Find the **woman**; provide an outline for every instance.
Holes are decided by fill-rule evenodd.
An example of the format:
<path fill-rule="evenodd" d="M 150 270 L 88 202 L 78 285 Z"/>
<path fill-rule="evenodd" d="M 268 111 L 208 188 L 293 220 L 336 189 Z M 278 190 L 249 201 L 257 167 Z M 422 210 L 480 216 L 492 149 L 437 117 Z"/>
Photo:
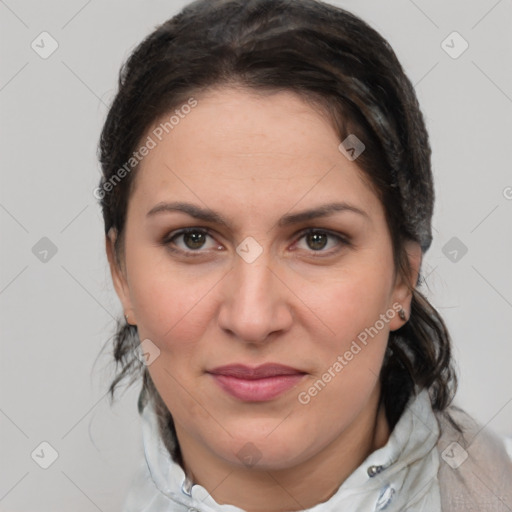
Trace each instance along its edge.
<path fill-rule="evenodd" d="M 133 53 L 121 72 L 118 92 L 103 128 L 100 147 L 103 178 L 97 191 L 105 220 L 106 248 L 114 285 L 126 315 L 115 336 L 115 359 L 123 367 L 111 386 L 111 394 L 125 376 L 143 377 L 138 409 L 143 419 L 145 461 L 126 502 L 125 511 L 227 511 L 366 510 L 370 511 L 511 510 L 512 466 L 499 440 L 450 403 L 456 388 L 447 329 L 441 317 L 418 290 L 422 258 L 432 242 L 431 223 L 434 197 L 428 136 L 413 88 L 387 42 L 364 22 L 344 10 L 312 0 L 199 0 L 156 29 Z"/>

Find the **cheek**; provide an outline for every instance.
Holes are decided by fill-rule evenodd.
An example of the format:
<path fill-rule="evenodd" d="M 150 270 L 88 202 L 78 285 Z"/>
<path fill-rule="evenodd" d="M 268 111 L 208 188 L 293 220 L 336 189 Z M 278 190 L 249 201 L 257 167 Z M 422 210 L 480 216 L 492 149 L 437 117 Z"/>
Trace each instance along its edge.
<path fill-rule="evenodd" d="M 386 303 L 387 293 L 376 289 L 362 286 L 362 281 L 357 280 L 352 283 L 327 288 L 324 296 L 325 307 L 321 314 L 323 320 L 331 332 L 319 338 L 312 337 L 315 342 L 315 353 L 320 358 L 317 370 L 299 391 L 298 402 L 305 406 L 304 413 L 310 418 L 320 418 L 320 423 L 315 428 L 322 429 L 324 425 L 329 424 L 340 428 L 355 417 L 370 397 L 377 385 L 389 335 L 389 319 L 382 321 L 380 315 L 390 311 Z"/>
<path fill-rule="evenodd" d="M 212 275 L 199 276 L 196 269 L 192 275 L 192 270 L 171 266 L 164 256 L 152 260 L 142 251 L 138 254 L 134 251 L 132 255 L 131 266 L 128 270 L 130 277 L 131 300 L 136 313 L 139 335 L 141 339 L 149 338 L 161 348 L 172 351 L 179 346 L 182 352 L 187 350 L 187 345 L 195 343 L 200 338 L 200 334 L 204 329 L 208 319 L 208 308 L 215 281 Z"/>
<path fill-rule="evenodd" d="M 326 421 L 335 424 L 345 421 L 359 410 L 369 397 L 377 382 L 386 348 L 389 334 L 389 319 L 381 321 L 381 315 L 389 311 L 388 303 L 391 283 L 391 277 L 383 269 L 375 268 L 375 264 L 367 266 L 354 267 L 335 280 L 326 280 L 311 287 L 309 297 L 317 297 L 312 308 L 327 327 L 324 335 L 319 337 L 313 333 L 311 338 L 315 344 L 315 353 L 320 364 L 305 386 L 301 388 L 302 393 L 300 403 L 308 402 L 309 413 L 313 410 Z M 390 318 L 396 311 L 391 311 Z"/>
<path fill-rule="evenodd" d="M 148 366 L 148 370 L 155 385 L 175 420 L 181 423 L 185 418 L 189 426 L 207 424 L 212 419 L 196 397 L 196 361 L 199 342 L 203 337 L 209 317 L 212 313 L 209 309 L 210 292 L 213 284 L 207 279 L 192 278 L 185 273 L 176 271 L 167 265 L 142 265 L 132 272 L 132 302 L 136 311 L 139 336 L 141 340 L 150 339 L 160 350 L 159 356 Z"/>
<path fill-rule="evenodd" d="M 391 288 L 391 281 L 387 273 L 377 271 L 373 268 L 362 268 L 345 273 L 341 278 L 327 280 L 320 284 L 312 285 L 311 289 L 306 293 L 305 297 L 315 297 L 314 302 L 307 301 L 313 311 L 318 312 L 318 316 L 325 326 L 330 348 L 343 349 L 362 332 L 374 325 L 382 313 L 385 313 L 389 306 L 389 299 Z M 388 327 L 386 322 L 386 328 L 381 330 L 387 331 Z"/>

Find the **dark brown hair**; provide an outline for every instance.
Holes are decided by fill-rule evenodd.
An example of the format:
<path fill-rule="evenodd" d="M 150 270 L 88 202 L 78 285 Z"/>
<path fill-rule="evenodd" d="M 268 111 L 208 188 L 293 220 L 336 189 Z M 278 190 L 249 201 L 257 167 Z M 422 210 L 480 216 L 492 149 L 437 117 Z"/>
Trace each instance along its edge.
<path fill-rule="evenodd" d="M 409 269 L 404 242 L 414 239 L 426 251 L 430 245 L 434 196 L 429 139 L 413 87 L 388 42 L 366 23 L 345 10 L 313 0 L 199 0 L 189 5 L 180 13 L 160 26 L 137 47 L 121 69 L 118 91 L 108 114 L 101 136 L 99 156 L 103 173 L 99 189 L 106 234 L 112 228 L 118 233 L 115 249 L 119 264 L 123 259 L 123 238 L 127 208 L 137 167 L 107 191 L 105 185 L 131 157 L 153 124 L 192 97 L 200 98 L 201 91 L 226 85 L 261 93 L 292 91 L 321 110 L 337 130 L 340 142 L 353 133 L 367 146 L 356 163 L 383 204 L 393 244 L 395 271 L 407 276 Z M 444 410 L 452 400 L 456 387 L 456 377 L 452 367 L 450 335 L 442 318 L 421 292 L 414 288 L 409 319 L 401 329 L 390 333 L 387 351 L 381 373 L 382 397 L 390 427 L 395 425 L 416 388 L 429 390 L 434 410 Z M 114 358 L 120 370 L 109 388 L 112 400 L 118 384 L 131 374 L 131 383 L 142 378 L 141 400 L 150 395 L 163 406 L 146 368 L 135 355 L 139 341 L 136 327 L 119 320 L 114 339 Z M 168 411 L 167 426 L 172 431 L 172 419 Z"/>

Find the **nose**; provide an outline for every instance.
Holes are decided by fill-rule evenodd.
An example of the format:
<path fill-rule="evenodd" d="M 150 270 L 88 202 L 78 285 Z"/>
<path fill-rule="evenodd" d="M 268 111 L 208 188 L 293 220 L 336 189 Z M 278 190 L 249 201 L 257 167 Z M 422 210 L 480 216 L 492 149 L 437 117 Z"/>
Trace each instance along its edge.
<path fill-rule="evenodd" d="M 290 329 L 293 321 L 291 302 L 293 294 L 278 274 L 277 266 L 272 263 L 264 251 L 255 261 L 249 262 L 237 255 L 232 269 L 226 277 L 223 284 L 223 301 L 219 311 L 219 326 L 240 341 L 250 344 L 262 344 L 274 339 L 277 333 L 282 333 Z"/>

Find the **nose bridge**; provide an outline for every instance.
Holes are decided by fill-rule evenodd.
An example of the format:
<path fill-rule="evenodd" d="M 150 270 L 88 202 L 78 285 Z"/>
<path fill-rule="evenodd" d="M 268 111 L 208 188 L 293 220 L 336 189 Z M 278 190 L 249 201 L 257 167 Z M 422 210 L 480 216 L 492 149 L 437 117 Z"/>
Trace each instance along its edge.
<path fill-rule="evenodd" d="M 280 283 L 271 269 L 274 266 L 268 249 L 262 247 L 255 239 L 247 238 L 237 248 L 237 255 L 230 277 L 229 294 L 225 297 L 220 317 L 221 327 L 230 331 L 242 340 L 249 342 L 257 342 L 264 341 L 272 332 L 284 329 L 288 327 L 291 317 L 288 307 L 285 288 Z"/>

